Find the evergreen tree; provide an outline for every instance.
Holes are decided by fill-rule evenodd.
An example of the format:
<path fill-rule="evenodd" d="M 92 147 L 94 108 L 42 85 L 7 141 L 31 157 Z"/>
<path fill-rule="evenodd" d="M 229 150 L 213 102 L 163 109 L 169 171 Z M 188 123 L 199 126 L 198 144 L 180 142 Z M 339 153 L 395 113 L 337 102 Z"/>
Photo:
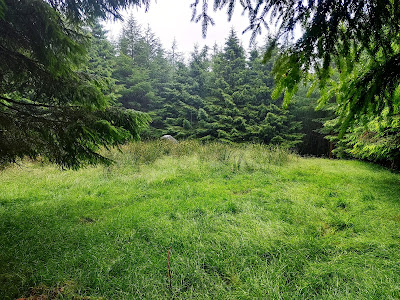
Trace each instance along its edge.
<path fill-rule="evenodd" d="M 309 73 L 313 73 L 322 94 L 322 101 L 329 101 L 334 94 L 337 100 L 341 134 L 354 122 L 367 116 L 375 118 L 387 110 L 392 114 L 399 105 L 395 98 L 400 82 L 400 38 L 398 32 L 400 21 L 399 1 L 365 0 L 331 1 L 332 0 L 310 1 L 285 0 L 279 1 L 262 1 L 251 0 L 239 2 L 248 15 L 250 23 L 248 29 L 253 32 L 253 37 L 260 32 L 264 24 L 268 24 L 265 18 L 270 17 L 279 25 L 264 57 L 266 61 L 277 44 L 282 42 L 283 46 L 274 67 L 276 85 L 274 96 L 279 97 L 281 93 L 285 93 L 286 105 L 296 92 L 301 81 L 309 79 Z M 196 22 L 202 22 L 204 34 L 208 25 L 214 23 L 207 12 L 208 1 L 196 1 L 192 7 L 194 11 L 193 18 Z M 231 18 L 235 7 L 235 1 L 226 1 L 214 0 L 214 11 L 226 7 L 229 18 Z M 335 75 L 331 70 L 335 66 L 340 72 L 339 84 L 327 90 L 326 86 Z M 302 27 L 302 35 L 295 42 L 290 43 L 296 26 Z M 198 5 L 202 5 L 201 13 L 197 13 Z"/>
<path fill-rule="evenodd" d="M 119 49 L 120 53 L 130 57 L 133 61 L 137 57 L 140 50 L 140 42 L 142 38 L 141 26 L 136 20 L 131 13 L 128 18 L 124 22 L 122 32 L 119 41 Z"/>
<path fill-rule="evenodd" d="M 210 69 L 211 63 L 208 56 L 208 52 L 209 50 L 207 46 L 204 46 L 200 51 L 198 46 L 195 44 L 189 63 L 189 74 L 188 74 L 191 79 L 190 86 L 191 86 L 190 90 L 191 94 L 196 95 L 202 98 L 206 97 L 208 95 L 209 91 L 210 78 L 209 77 L 210 73 Z"/>
<path fill-rule="evenodd" d="M 209 117 L 209 136 L 220 140 L 229 142 L 233 141 L 238 142 L 243 141 L 243 134 L 246 130 L 245 120 L 242 115 L 242 112 L 234 101 L 232 95 L 240 90 L 245 76 L 246 68 L 245 70 L 246 63 L 244 51 L 234 30 L 231 30 L 230 34 L 226 41 L 224 51 L 214 58 L 212 68 L 211 91 L 206 103 L 206 107 Z"/>
<path fill-rule="evenodd" d="M 116 53 L 114 48 L 112 44 L 107 40 L 106 36 L 107 32 L 103 28 L 98 19 L 90 28 L 91 41 L 88 54 L 89 59 L 86 65 L 87 71 L 93 78 L 103 86 L 103 92 L 108 95 L 113 99 L 117 99 L 117 95 L 115 93 L 115 81 L 112 77 L 113 72 L 115 68 L 115 57 Z"/>
<path fill-rule="evenodd" d="M 156 110 L 153 112 L 154 120 L 152 125 L 158 129 L 159 134 L 170 134 L 180 138 L 193 138 L 197 137 L 198 119 L 198 110 L 204 106 L 202 97 L 206 95 L 207 85 L 209 81 L 207 77 L 209 71 L 208 50 L 207 46 L 200 51 L 196 45 L 193 51 L 188 66 L 183 63 L 183 61 L 177 60 L 177 53 L 179 53 L 175 43 L 172 51 L 170 52 L 168 60 L 173 71 L 172 76 L 169 81 L 165 83 L 164 88 L 161 92 L 161 97 Z"/>
<path fill-rule="evenodd" d="M 160 107 L 159 114 L 163 116 L 164 124 L 164 134 L 170 134 L 180 138 L 184 138 L 193 137 L 193 129 L 197 110 L 195 107 L 197 101 L 201 101 L 200 97 L 190 93 L 190 83 L 191 79 L 189 73 L 188 67 L 181 62 L 176 64 L 175 69 L 171 82 L 167 84 L 166 88 L 162 94 L 163 100 L 163 105 Z"/>
<path fill-rule="evenodd" d="M 163 56 L 161 46 L 158 40 L 148 25 L 144 35 L 141 32 L 141 26 L 131 14 L 125 22 L 119 42 L 119 55 L 115 60 L 116 64 L 114 69 L 113 76 L 117 81 L 118 87 L 118 91 L 121 95 L 120 101 L 124 107 L 147 112 L 154 110 L 159 97 L 160 92 L 157 88 L 157 79 L 159 68 L 158 64 L 162 65 Z M 153 70 L 158 68 L 158 71 Z"/>
<path fill-rule="evenodd" d="M 183 55 L 178 49 L 178 44 L 175 38 L 174 39 L 170 49 L 167 54 L 168 56 L 169 61 L 173 68 L 174 70 L 178 63 L 183 63 Z"/>
<path fill-rule="evenodd" d="M 81 70 L 86 62 L 89 37 L 82 28 L 97 18 L 113 14 L 118 17 L 117 9 L 130 3 L 137 4 L 143 2 L 133 1 L 122 1 L 114 2 L 85 0 L 78 2 L 72 1 L 18 1 L 4 0 L 0 5 L 0 139 L 0 164 L 14 161 L 19 157 L 29 156 L 34 157 L 40 155 L 64 167 L 75 168 L 87 163 L 109 162 L 97 152 L 101 146 L 116 146 L 130 139 L 138 137 L 139 130 L 149 120 L 145 115 L 111 106 L 112 99 L 103 93 L 103 85 Z"/>
<path fill-rule="evenodd" d="M 301 132 L 301 121 L 295 119 L 293 112 L 294 107 L 291 105 L 285 109 L 282 108 L 282 99 L 273 100 L 271 95 L 274 85 L 272 70 L 272 62 L 263 63 L 261 58 L 257 49 L 253 49 L 250 53 L 250 58 L 248 64 L 248 75 L 246 85 L 245 93 L 241 95 L 242 101 L 246 101 L 246 115 L 248 115 L 247 121 L 251 126 L 250 132 L 254 132 L 257 134 L 252 134 L 248 139 L 269 144 L 278 144 L 288 148 L 296 148 L 300 142 L 303 135 Z"/>
<path fill-rule="evenodd" d="M 400 168 L 400 119 L 399 114 L 390 118 L 375 117 L 365 124 L 358 123 L 353 129 L 344 135 L 344 137 L 337 142 L 337 147 L 335 150 L 336 155 L 340 157 L 353 157 L 358 159 L 362 159 L 383 164 L 392 168 Z"/>
<path fill-rule="evenodd" d="M 302 135 L 298 131 L 301 124 L 294 119 L 290 112 L 281 108 L 279 103 L 275 103 L 271 98 L 271 90 L 273 86 L 273 80 L 271 76 L 271 64 L 263 65 L 257 50 L 251 51 L 249 60 L 247 61 L 243 49 L 235 32 L 232 30 L 225 44 L 224 50 L 213 59 L 209 96 L 204 99 L 204 111 L 199 130 L 202 138 L 211 139 L 217 139 L 229 142 L 238 142 L 251 141 L 272 144 L 279 144 L 283 146 L 293 148 L 300 140 Z"/>
<path fill-rule="evenodd" d="M 142 34 L 141 27 L 132 16 L 126 22 L 119 41 L 120 49 L 119 55 L 115 58 L 116 63 L 113 75 L 117 82 L 117 87 L 118 93 L 122 95 L 119 100 L 124 107 L 147 112 L 152 118 L 151 127 L 142 134 L 147 138 L 152 138 L 160 136 L 166 127 L 165 120 L 163 113 L 166 102 L 163 96 L 168 85 L 171 79 L 173 67 L 169 62 L 164 50 L 158 39 L 152 31 L 149 25 Z M 128 49 L 133 49 L 133 51 L 128 51 Z"/>
<path fill-rule="evenodd" d="M 162 47 L 159 39 L 152 30 L 149 24 L 148 24 L 141 38 L 139 48 L 141 48 L 137 56 L 138 65 L 146 67 L 150 66 L 151 62 L 155 60 L 158 54 L 158 52 Z"/>

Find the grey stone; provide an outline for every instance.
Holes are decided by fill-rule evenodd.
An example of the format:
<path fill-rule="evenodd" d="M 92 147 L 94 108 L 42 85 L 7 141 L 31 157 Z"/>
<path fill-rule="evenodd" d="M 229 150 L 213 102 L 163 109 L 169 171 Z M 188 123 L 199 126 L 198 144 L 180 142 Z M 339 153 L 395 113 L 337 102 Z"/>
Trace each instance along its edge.
<path fill-rule="evenodd" d="M 163 140 L 176 144 L 178 144 L 178 142 L 175 138 L 170 135 L 164 135 L 159 139 Z"/>

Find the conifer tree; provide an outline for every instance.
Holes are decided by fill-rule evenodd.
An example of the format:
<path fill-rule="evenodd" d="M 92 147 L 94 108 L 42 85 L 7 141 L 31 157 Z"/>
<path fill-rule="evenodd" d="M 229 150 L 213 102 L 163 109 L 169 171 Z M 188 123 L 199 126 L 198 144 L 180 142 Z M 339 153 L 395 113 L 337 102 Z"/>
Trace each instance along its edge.
<path fill-rule="evenodd" d="M 391 168 L 400 168 L 400 118 L 398 114 L 396 116 L 389 118 L 376 117 L 369 120 L 366 124 L 360 123 L 356 123 L 352 130 L 347 132 L 342 139 L 337 140 L 336 148 L 334 151 L 338 157 L 346 158 L 350 157 L 379 163 Z"/>
<path fill-rule="evenodd" d="M 275 103 L 271 98 L 271 92 L 273 88 L 273 81 L 270 64 L 264 65 L 257 50 L 253 50 L 250 54 L 250 59 L 246 60 L 245 53 L 235 32 L 232 30 L 225 44 L 224 50 L 213 59 L 209 96 L 205 98 L 204 105 L 206 114 L 202 113 L 203 118 L 200 124 L 200 130 L 203 138 L 212 139 L 217 139 L 229 142 L 240 142 L 251 141 L 272 144 L 279 144 L 286 147 L 293 148 L 300 140 L 302 135 L 298 133 L 300 123 L 294 119 L 290 112 L 281 108 L 279 103 Z"/>
<path fill-rule="evenodd" d="M 115 2 L 86 0 L 77 1 L 16 1 L 6 0 L 1 2 L 0 12 L 0 164 L 14 161 L 18 158 L 26 156 L 35 157 L 40 155 L 66 168 L 76 168 L 87 163 L 109 162 L 97 152 L 101 146 L 117 146 L 132 138 L 137 138 L 141 127 L 147 123 L 148 116 L 112 106 L 112 100 L 109 95 L 104 95 L 103 86 L 82 70 L 86 61 L 90 38 L 82 28 L 94 21 L 97 17 L 118 16 L 117 9 L 130 3 L 139 4 L 143 1 L 119 1 Z"/>
<path fill-rule="evenodd" d="M 139 43 L 142 37 L 142 33 L 141 26 L 134 17 L 131 13 L 124 22 L 124 23 L 121 35 L 119 41 L 119 47 L 120 53 L 130 57 L 133 61 L 139 52 L 140 45 Z"/>
<path fill-rule="evenodd" d="M 286 105 L 296 92 L 301 82 L 309 79 L 310 72 L 314 75 L 315 85 L 319 85 L 322 93 L 321 103 L 329 101 L 335 94 L 340 117 L 341 135 L 354 121 L 362 119 L 366 116 L 375 117 L 387 110 L 392 114 L 400 106 L 397 97 L 400 80 L 400 36 L 398 32 L 400 21 L 400 1 L 364 0 L 332 1 L 331 0 L 311 1 L 284 0 L 280 1 L 260 1 L 256 0 L 242 1 L 226 1 L 214 0 L 214 11 L 226 8 L 230 20 L 236 7 L 241 5 L 250 20 L 248 30 L 253 31 L 253 37 L 260 33 L 262 28 L 270 23 L 267 18 L 271 18 L 274 24 L 278 24 L 264 58 L 268 60 L 272 51 L 278 44 L 282 46 L 274 67 L 276 86 L 274 95 L 277 99 L 283 91 Z M 193 5 L 193 20 L 203 23 L 203 33 L 206 34 L 207 26 L 214 23 L 208 12 L 208 1 L 195 1 Z M 335 79 L 331 68 L 337 68 L 341 75 L 337 84 L 329 87 L 330 80 Z M 301 36 L 295 42 L 291 42 L 296 25 L 302 29 Z"/>
<path fill-rule="evenodd" d="M 209 50 L 207 46 L 205 46 L 200 50 L 196 44 L 193 49 L 189 63 L 189 75 L 192 81 L 190 90 L 191 94 L 197 95 L 202 98 L 206 97 L 209 92 L 210 77 L 209 79 L 210 72 L 209 67 L 210 69 L 211 63 L 208 54 Z"/>
<path fill-rule="evenodd" d="M 115 79 L 112 78 L 112 75 L 115 68 L 115 58 L 116 52 L 112 44 L 108 41 L 106 36 L 107 32 L 103 28 L 103 27 L 97 19 L 94 24 L 91 26 L 90 31 L 91 38 L 90 45 L 88 53 L 88 61 L 86 65 L 87 72 L 98 82 L 104 87 L 102 89 L 105 94 L 112 96 L 110 97 L 115 100 L 118 97 L 115 93 Z"/>
<path fill-rule="evenodd" d="M 245 120 L 242 116 L 242 112 L 234 101 L 232 95 L 236 92 L 240 90 L 245 73 L 245 69 L 246 63 L 244 54 L 244 50 L 240 43 L 235 31 L 232 29 L 226 41 L 224 51 L 214 58 L 212 68 L 213 70 L 211 82 L 212 82 L 210 97 L 208 97 L 206 107 L 210 119 L 209 130 L 209 135 L 213 137 L 227 142 L 234 141 L 238 142 L 243 141 L 242 133 L 246 130 Z"/>

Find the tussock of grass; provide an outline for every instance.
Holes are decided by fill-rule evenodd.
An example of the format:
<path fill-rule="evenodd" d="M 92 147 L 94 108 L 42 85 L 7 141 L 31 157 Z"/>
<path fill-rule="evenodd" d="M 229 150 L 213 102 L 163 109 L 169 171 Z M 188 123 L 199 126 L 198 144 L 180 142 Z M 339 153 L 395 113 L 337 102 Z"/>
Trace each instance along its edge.
<path fill-rule="evenodd" d="M 284 150 L 257 145 L 231 145 L 184 142 L 177 145 L 155 142 L 128 145 L 120 152 L 108 153 L 117 162 L 109 167 L 88 168 L 78 171 L 62 171 L 51 166 L 27 164 L 2 171 L 0 186 L 0 299 L 46 295 L 50 298 L 71 299 L 120 299 L 161 298 L 204 299 L 208 298 L 231 299 L 400 299 L 400 200 L 400 177 L 379 167 L 361 162 L 298 158 Z M 172 290 L 167 275 L 167 253 L 171 246 Z"/>

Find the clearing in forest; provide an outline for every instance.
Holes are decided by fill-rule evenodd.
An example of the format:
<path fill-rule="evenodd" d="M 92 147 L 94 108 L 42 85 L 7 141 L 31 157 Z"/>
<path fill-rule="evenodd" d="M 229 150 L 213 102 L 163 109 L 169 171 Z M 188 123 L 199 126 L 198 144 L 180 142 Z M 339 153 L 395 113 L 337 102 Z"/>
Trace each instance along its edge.
<path fill-rule="evenodd" d="M 90 167 L 76 171 L 64 171 L 45 164 L 25 162 L 0 172 L 0 299 L 28 298 L 32 300 L 44 295 L 51 299 L 160 299 L 164 298 L 191 299 L 396 299 L 400 298 L 400 176 L 378 166 L 361 162 L 298 157 L 278 148 L 256 145 L 205 145 L 195 142 L 184 142 L 176 145 L 156 142 L 127 145 L 122 153 L 111 154 L 116 163 L 108 167 Z"/>

